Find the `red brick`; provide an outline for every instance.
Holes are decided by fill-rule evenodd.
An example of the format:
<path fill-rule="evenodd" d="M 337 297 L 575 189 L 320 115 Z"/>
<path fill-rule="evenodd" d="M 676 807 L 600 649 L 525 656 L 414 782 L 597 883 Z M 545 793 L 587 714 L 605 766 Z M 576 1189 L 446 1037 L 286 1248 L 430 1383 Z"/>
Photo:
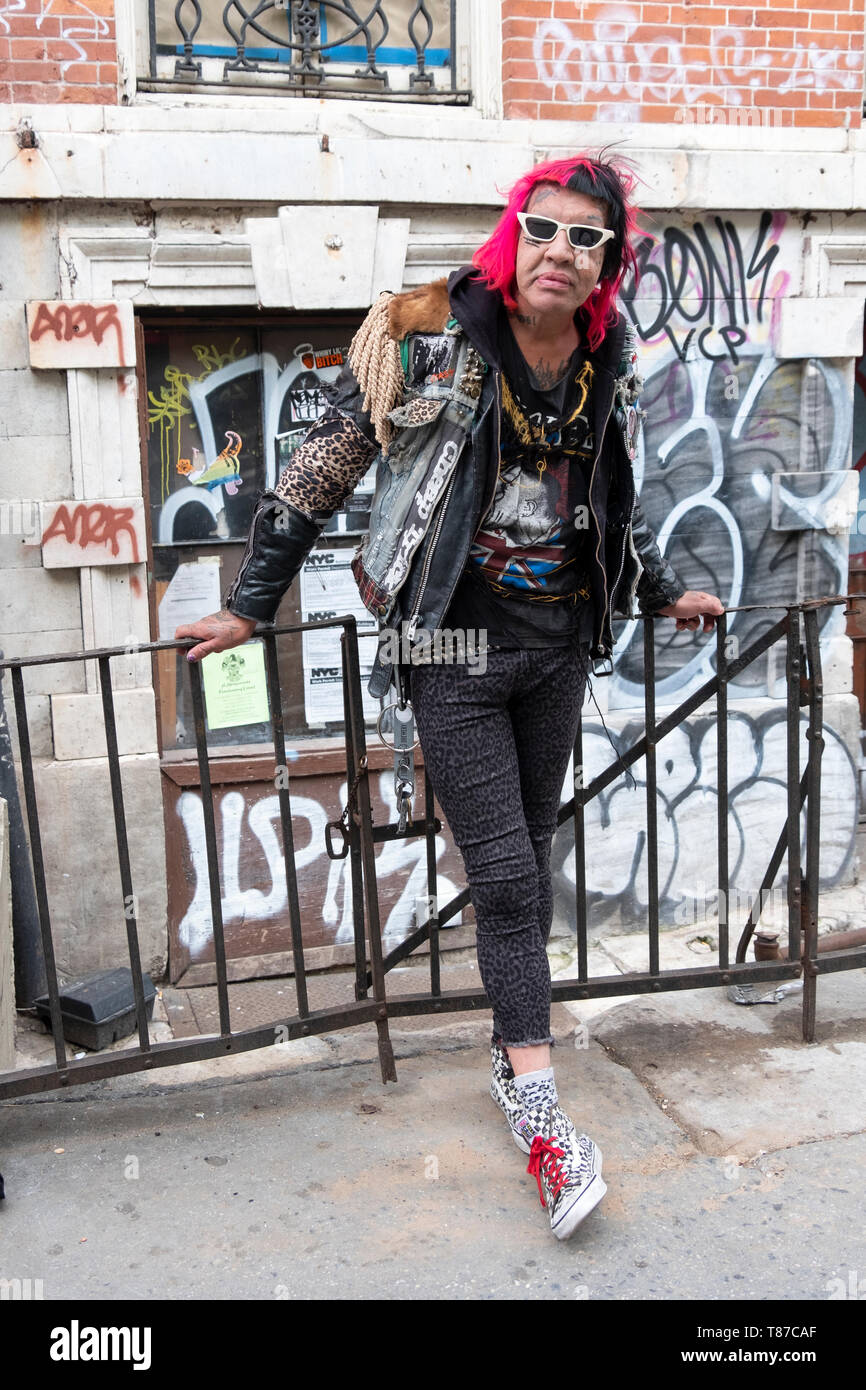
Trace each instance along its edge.
<path fill-rule="evenodd" d="M 804 25 L 807 21 L 810 30 L 817 31 L 835 31 L 839 16 L 829 13 L 814 11 L 807 15 L 805 13 L 800 16 L 800 23 Z"/>
<path fill-rule="evenodd" d="M 840 111 L 809 111 L 798 114 L 795 124 L 799 127 L 827 127 L 844 128 L 846 123 L 845 118 L 847 113 Z"/>
<path fill-rule="evenodd" d="M 45 56 L 45 43 L 43 39 L 34 37 L 20 38 L 12 36 L 9 41 L 9 51 L 11 58 L 18 61 L 43 60 Z"/>
<path fill-rule="evenodd" d="M 538 81 L 538 65 L 530 60 L 511 58 L 506 58 L 502 65 L 502 74 L 503 80 L 520 80 L 524 81 L 533 80 Z"/>
<path fill-rule="evenodd" d="M 529 19 L 515 17 L 502 20 L 502 36 L 505 43 L 510 40 L 524 38 L 532 41 L 537 30 L 537 21 Z"/>
<path fill-rule="evenodd" d="M 39 81 L 43 82 L 60 81 L 60 70 L 57 64 L 45 62 L 24 62 L 10 61 L 4 63 L 0 75 L 14 82 Z"/>
<path fill-rule="evenodd" d="M 597 40 L 598 34 L 597 23 L 588 19 L 572 18 L 567 25 L 569 34 L 574 40 L 585 39 Z M 552 44 L 555 42 L 552 38 L 547 41 Z M 555 47 L 561 46 L 557 42 Z"/>
<path fill-rule="evenodd" d="M 683 43 L 678 50 L 677 61 L 689 65 L 705 64 L 708 70 L 711 65 L 711 55 L 708 47 L 698 44 Z"/>
<path fill-rule="evenodd" d="M 116 64 L 101 64 L 99 67 L 99 73 L 98 80 L 100 85 L 116 85 L 118 78 L 118 69 Z"/>
<path fill-rule="evenodd" d="M 682 116 L 678 122 L 676 112 L 684 110 L 682 105 L 641 104 L 640 111 L 640 120 L 649 123 L 682 123 Z"/>
<path fill-rule="evenodd" d="M 60 101 L 71 104 L 94 104 L 117 105 L 118 97 L 116 89 L 104 86 L 94 87 L 71 85 L 61 87 Z"/>
<path fill-rule="evenodd" d="M 765 27 L 770 28 L 783 27 L 797 27 L 801 16 L 795 9 L 774 10 L 768 9 L 759 9 L 754 12 L 754 27 Z"/>
<path fill-rule="evenodd" d="M 596 116 L 599 108 L 598 104 L 585 104 L 566 102 L 543 102 L 538 105 L 537 119 L 542 120 L 569 121 L 586 121 L 593 120 Z"/>
<path fill-rule="evenodd" d="M 504 110 L 506 119 L 537 119 L 538 111 L 538 102 L 526 102 L 510 101 L 507 92 L 503 91 L 503 98 Z"/>
<path fill-rule="evenodd" d="M 647 3 L 642 6 L 641 13 L 641 23 L 644 25 L 666 25 L 670 19 L 670 6 L 667 4 L 659 4 Z"/>
<path fill-rule="evenodd" d="M 836 105 L 834 101 L 834 95 L 832 91 L 822 92 L 818 92 L 810 89 L 807 93 L 807 106 L 811 109 L 836 109 Z"/>
<path fill-rule="evenodd" d="M 116 62 L 117 54 L 115 41 L 103 41 L 87 39 L 83 41 L 79 40 L 86 53 L 86 61 L 95 62 Z"/>
<path fill-rule="evenodd" d="M 57 37 L 60 33 L 60 18 L 52 14 L 44 16 L 40 23 L 36 16 L 16 14 L 9 16 L 12 36 L 24 37 L 29 36 L 36 36 L 44 38 Z"/>
<path fill-rule="evenodd" d="M 712 27 L 697 25 L 686 25 L 684 32 L 684 40 L 686 44 L 691 46 L 700 45 L 707 47 L 712 43 L 715 31 Z"/>
<path fill-rule="evenodd" d="M 19 83 L 12 83 L 12 101 L 16 103 L 30 102 L 36 104 L 45 104 L 56 103 L 60 98 L 59 94 L 62 90 L 61 84 Z"/>
<path fill-rule="evenodd" d="M 837 33 L 849 33 L 856 34 L 862 37 L 864 30 L 864 21 L 862 13 L 856 13 L 847 15 L 837 14 L 835 17 L 835 24 Z"/>
<path fill-rule="evenodd" d="M 60 39 L 52 39 L 45 44 L 45 58 L 63 63 L 81 61 L 79 47 L 68 40 Z"/>
<path fill-rule="evenodd" d="M 99 67 L 96 63 L 81 62 L 69 65 L 63 77 L 66 83 L 93 85 L 98 85 Z"/>
<path fill-rule="evenodd" d="M 847 49 L 847 42 L 843 36 L 834 32 L 805 30 L 798 33 L 798 42 L 815 47 L 823 51 L 835 51 L 841 49 Z"/>
<path fill-rule="evenodd" d="M 514 17 L 524 17 L 543 18 L 551 16 L 553 9 L 552 0 L 503 0 L 502 11 L 502 19 Z"/>
<path fill-rule="evenodd" d="M 766 90 L 756 89 L 753 94 L 753 104 L 762 107 L 782 106 L 786 108 L 806 107 L 806 94 L 803 90 L 788 91 L 781 93 L 776 90 Z"/>
<path fill-rule="evenodd" d="M 508 101 L 538 101 L 540 97 L 544 95 L 546 88 L 536 80 L 531 82 L 509 79 L 503 86 L 504 99 Z"/>

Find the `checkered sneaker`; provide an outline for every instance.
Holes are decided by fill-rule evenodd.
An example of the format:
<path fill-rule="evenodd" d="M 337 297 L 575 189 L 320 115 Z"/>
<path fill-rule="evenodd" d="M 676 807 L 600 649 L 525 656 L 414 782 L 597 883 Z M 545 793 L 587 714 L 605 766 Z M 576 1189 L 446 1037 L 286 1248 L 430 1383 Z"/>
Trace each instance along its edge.
<path fill-rule="evenodd" d="M 513 1071 L 506 1050 L 502 1044 L 496 1040 L 491 1040 L 491 1078 L 490 1095 L 502 1111 L 510 1127 L 515 1144 L 525 1154 L 530 1154 L 533 1132 L 527 1123 L 521 1098 L 515 1083 Z"/>
<path fill-rule="evenodd" d="M 577 1135 L 573 1125 L 559 1106 L 551 1106 L 541 1128 L 533 1136 L 527 1173 L 536 1177 L 541 1203 L 547 1209 L 553 1234 L 559 1239 L 567 1239 L 581 1222 L 603 1198 L 607 1189 L 602 1177 L 602 1153 L 587 1135 Z"/>

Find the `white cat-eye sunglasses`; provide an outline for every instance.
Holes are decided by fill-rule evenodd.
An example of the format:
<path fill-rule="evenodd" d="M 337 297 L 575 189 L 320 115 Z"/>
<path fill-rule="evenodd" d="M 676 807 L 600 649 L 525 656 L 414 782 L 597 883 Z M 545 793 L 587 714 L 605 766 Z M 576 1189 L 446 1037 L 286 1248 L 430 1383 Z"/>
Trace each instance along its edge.
<path fill-rule="evenodd" d="M 544 243 L 553 241 L 559 230 L 565 230 L 569 243 L 573 249 L 596 249 L 615 236 L 614 230 L 583 224 L 565 224 L 550 218 L 525 212 L 517 212 L 517 218 L 524 231 L 532 240 Z"/>

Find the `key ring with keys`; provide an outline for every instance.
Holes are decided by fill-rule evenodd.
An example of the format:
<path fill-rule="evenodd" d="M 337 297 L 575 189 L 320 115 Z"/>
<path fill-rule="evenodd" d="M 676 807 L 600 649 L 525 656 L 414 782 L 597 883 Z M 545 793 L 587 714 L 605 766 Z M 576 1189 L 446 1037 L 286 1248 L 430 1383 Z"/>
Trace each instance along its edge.
<path fill-rule="evenodd" d="M 395 742 L 396 735 L 394 725 L 395 719 L 399 719 L 404 712 L 408 710 L 411 718 L 411 708 L 407 703 L 403 705 L 396 701 L 381 708 L 377 721 L 377 734 L 383 746 L 393 750 L 398 746 Z M 412 751 L 419 746 L 419 740 L 415 737 L 411 745 Z M 389 720 L 385 719 L 386 715 L 390 716 Z M 386 727 L 391 723 L 391 728 Z M 403 747 L 402 742 L 399 746 Z"/>

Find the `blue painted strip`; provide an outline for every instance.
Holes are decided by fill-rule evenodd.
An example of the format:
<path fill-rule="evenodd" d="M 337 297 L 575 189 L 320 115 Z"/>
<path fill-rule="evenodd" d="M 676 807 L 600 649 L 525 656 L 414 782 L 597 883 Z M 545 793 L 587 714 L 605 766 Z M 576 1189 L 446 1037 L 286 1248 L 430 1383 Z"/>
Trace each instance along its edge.
<path fill-rule="evenodd" d="M 387 46 L 374 51 L 376 64 L 415 67 L 418 59 L 414 48 L 402 48 Z M 368 50 L 362 45 L 338 45 L 322 54 L 325 59 L 330 58 L 336 61 L 366 63 Z M 426 66 L 446 66 L 450 59 L 450 49 L 427 49 L 425 55 Z"/>
<path fill-rule="evenodd" d="M 384 66 L 399 66 L 416 68 L 416 54 L 414 49 L 408 48 L 384 47 L 375 53 L 375 63 Z M 367 50 L 362 46 L 342 45 L 325 51 L 321 58 L 327 66 L 328 61 L 354 63 L 365 66 L 367 59 Z M 291 50 L 283 48 L 255 47 L 247 44 L 244 54 L 254 60 L 290 63 L 292 56 Z M 235 47 L 194 43 L 192 50 L 193 57 L 204 57 L 233 58 L 237 56 Z M 425 55 L 426 67 L 447 67 L 450 61 L 450 49 L 428 49 Z M 181 44 L 176 46 L 158 45 L 156 51 L 183 57 L 185 47 Z"/>

